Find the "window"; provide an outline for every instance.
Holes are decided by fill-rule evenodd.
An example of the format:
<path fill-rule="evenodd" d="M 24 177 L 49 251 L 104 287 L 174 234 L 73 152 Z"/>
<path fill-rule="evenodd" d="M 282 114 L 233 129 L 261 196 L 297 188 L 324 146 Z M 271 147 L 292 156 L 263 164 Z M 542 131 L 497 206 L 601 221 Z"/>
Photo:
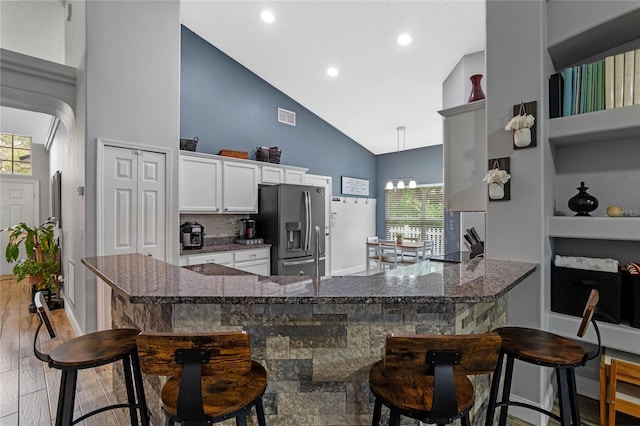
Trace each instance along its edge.
<path fill-rule="evenodd" d="M 31 160 L 31 137 L 27 136 L 23 136 L 4 133 L 0 133 L 0 173 L 4 174 L 23 175 L 32 175 Z"/>
<path fill-rule="evenodd" d="M 410 239 L 419 241 L 428 240 L 434 241 L 434 254 L 443 254 L 443 244 L 444 240 L 443 233 L 444 216 L 443 197 L 443 187 L 441 183 L 437 185 L 421 185 L 415 189 L 385 190 L 385 231 L 387 239 L 395 239 L 396 233 L 401 233 L 405 239 Z"/>

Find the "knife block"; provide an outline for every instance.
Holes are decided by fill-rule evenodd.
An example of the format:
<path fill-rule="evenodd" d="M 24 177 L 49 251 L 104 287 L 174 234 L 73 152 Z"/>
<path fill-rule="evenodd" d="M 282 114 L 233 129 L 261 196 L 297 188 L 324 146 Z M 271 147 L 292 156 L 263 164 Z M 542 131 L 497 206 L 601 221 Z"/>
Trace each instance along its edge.
<path fill-rule="evenodd" d="M 484 253 L 484 246 L 482 241 L 479 242 L 470 246 L 471 251 L 470 258 L 472 259 Z"/>

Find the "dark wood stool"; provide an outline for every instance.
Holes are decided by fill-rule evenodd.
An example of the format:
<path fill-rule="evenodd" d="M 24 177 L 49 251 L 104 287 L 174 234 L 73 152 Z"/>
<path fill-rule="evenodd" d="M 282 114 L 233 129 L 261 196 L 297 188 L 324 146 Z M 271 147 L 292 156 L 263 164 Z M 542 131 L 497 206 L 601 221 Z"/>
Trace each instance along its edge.
<path fill-rule="evenodd" d="M 559 421 L 563 426 L 580 425 L 580 418 L 575 379 L 575 368 L 585 365 L 587 361 L 596 358 L 600 351 L 601 341 L 598 326 L 593 318 L 599 298 L 599 292 L 593 288 L 588 299 L 577 335 L 582 338 L 587 331 L 590 321 L 593 325 L 597 336 L 598 346 L 595 350 L 587 353 L 576 341 L 547 332 L 534 329 L 518 327 L 505 327 L 494 330 L 502 339 L 500 358 L 496 367 L 493 377 L 486 422 L 486 426 L 492 426 L 496 408 L 501 407 L 499 425 L 506 425 L 508 409 L 510 405 L 528 408 L 547 415 Z M 554 368 L 556 374 L 560 412 L 559 416 L 545 409 L 526 403 L 511 401 L 510 396 L 514 359 L 537 365 Z M 504 356 L 507 360 L 501 401 L 496 401 L 499 387 Z"/>
<path fill-rule="evenodd" d="M 138 425 L 138 419 L 137 410 L 140 410 L 141 421 L 143 425 L 149 425 L 149 417 L 146 404 L 137 352 L 136 341 L 139 330 L 133 329 L 114 329 L 87 334 L 62 343 L 53 349 L 50 354 L 42 353 L 38 348 L 38 335 L 43 323 L 51 338 L 55 338 L 56 334 L 52 318 L 43 293 L 37 292 L 34 300 L 37 312 L 41 320 L 34 337 L 34 353 L 37 358 L 47 363 L 51 367 L 62 371 L 56 418 L 56 426 L 76 424 L 93 415 L 109 410 L 119 408 L 129 408 L 131 424 Z M 94 410 L 74 420 L 73 416 L 78 372 L 80 370 L 97 367 L 119 361 L 123 362 L 128 402 L 110 405 Z"/>
<path fill-rule="evenodd" d="M 370 371 L 370 388 L 375 398 L 374 412 L 372 425 L 379 425 L 382 404 L 391 409 L 389 425 L 399 425 L 401 415 L 432 424 L 448 424 L 459 418 L 463 425 L 470 425 L 469 412 L 473 404 L 474 394 L 473 386 L 467 375 L 490 374 L 497 363 L 501 340 L 496 333 L 469 335 L 387 335 L 384 359 L 374 364 Z"/>
<path fill-rule="evenodd" d="M 206 425 L 235 417 L 237 426 L 247 425 L 247 413 L 255 405 L 259 426 L 265 426 L 265 421 L 262 398 L 267 386 L 267 377 L 265 369 L 258 363 L 251 360 L 249 334 L 242 332 L 187 334 L 145 332 L 138 336 L 138 349 L 142 370 L 145 374 L 171 377 L 162 388 L 161 395 L 163 408 L 168 417 L 168 424 L 179 423 L 193 425 Z"/>

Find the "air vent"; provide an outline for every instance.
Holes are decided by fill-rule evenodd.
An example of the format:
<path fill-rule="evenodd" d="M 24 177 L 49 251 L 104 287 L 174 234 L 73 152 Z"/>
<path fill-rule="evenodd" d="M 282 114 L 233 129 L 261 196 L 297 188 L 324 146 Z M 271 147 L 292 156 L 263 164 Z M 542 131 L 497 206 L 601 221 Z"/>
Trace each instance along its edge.
<path fill-rule="evenodd" d="M 287 124 L 292 126 L 296 126 L 296 113 L 292 111 L 287 110 L 280 108 L 278 108 L 278 121 L 281 123 Z"/>

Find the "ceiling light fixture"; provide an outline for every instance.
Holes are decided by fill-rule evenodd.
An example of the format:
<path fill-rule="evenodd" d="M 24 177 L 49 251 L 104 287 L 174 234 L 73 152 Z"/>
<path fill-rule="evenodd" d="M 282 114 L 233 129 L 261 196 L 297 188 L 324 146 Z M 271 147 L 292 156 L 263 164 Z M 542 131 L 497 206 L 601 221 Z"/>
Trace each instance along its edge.
<path fill-rule="evenodd" d="M 408 45 L 412 43 L 412 37 L 408 34 L 401 34 L 397 39 L 398 44 L 404 46 Z"/>
<path fill-rule="evenodd" d="M 262 20 L 267 23 L 273 23 L 275 19 L 275 17 L 273 13 L 265 10 L 266 11 L 262 11 L 260 15 Z"/>
<path fill-rule="evenodd" d="M 405 178 L 407 177 L 399 177 L 400 163 L 400 135 L 402 132 L 403 146 L 403 152 L 406 148 L 406 137 L 405 139 L 406 126 L 398 126 L 397 129 L 397 178 L 389 180 L 384 188 L 387 190 L 399 189 L 401 190 L 405 188 L 405 184 L 404 179 L 409 179 L 408 188 L 413 189 L 417 187 L 417 183 L 413 177 Z"/>
<path fill-rule="evenodd" d="M 329 67 L 331 68 L 328 68 L 326 72 L 327 72 L 328 75 L 334 77 L 338 75 L 339 74 L 338 70 L 334 67 Z"/>

